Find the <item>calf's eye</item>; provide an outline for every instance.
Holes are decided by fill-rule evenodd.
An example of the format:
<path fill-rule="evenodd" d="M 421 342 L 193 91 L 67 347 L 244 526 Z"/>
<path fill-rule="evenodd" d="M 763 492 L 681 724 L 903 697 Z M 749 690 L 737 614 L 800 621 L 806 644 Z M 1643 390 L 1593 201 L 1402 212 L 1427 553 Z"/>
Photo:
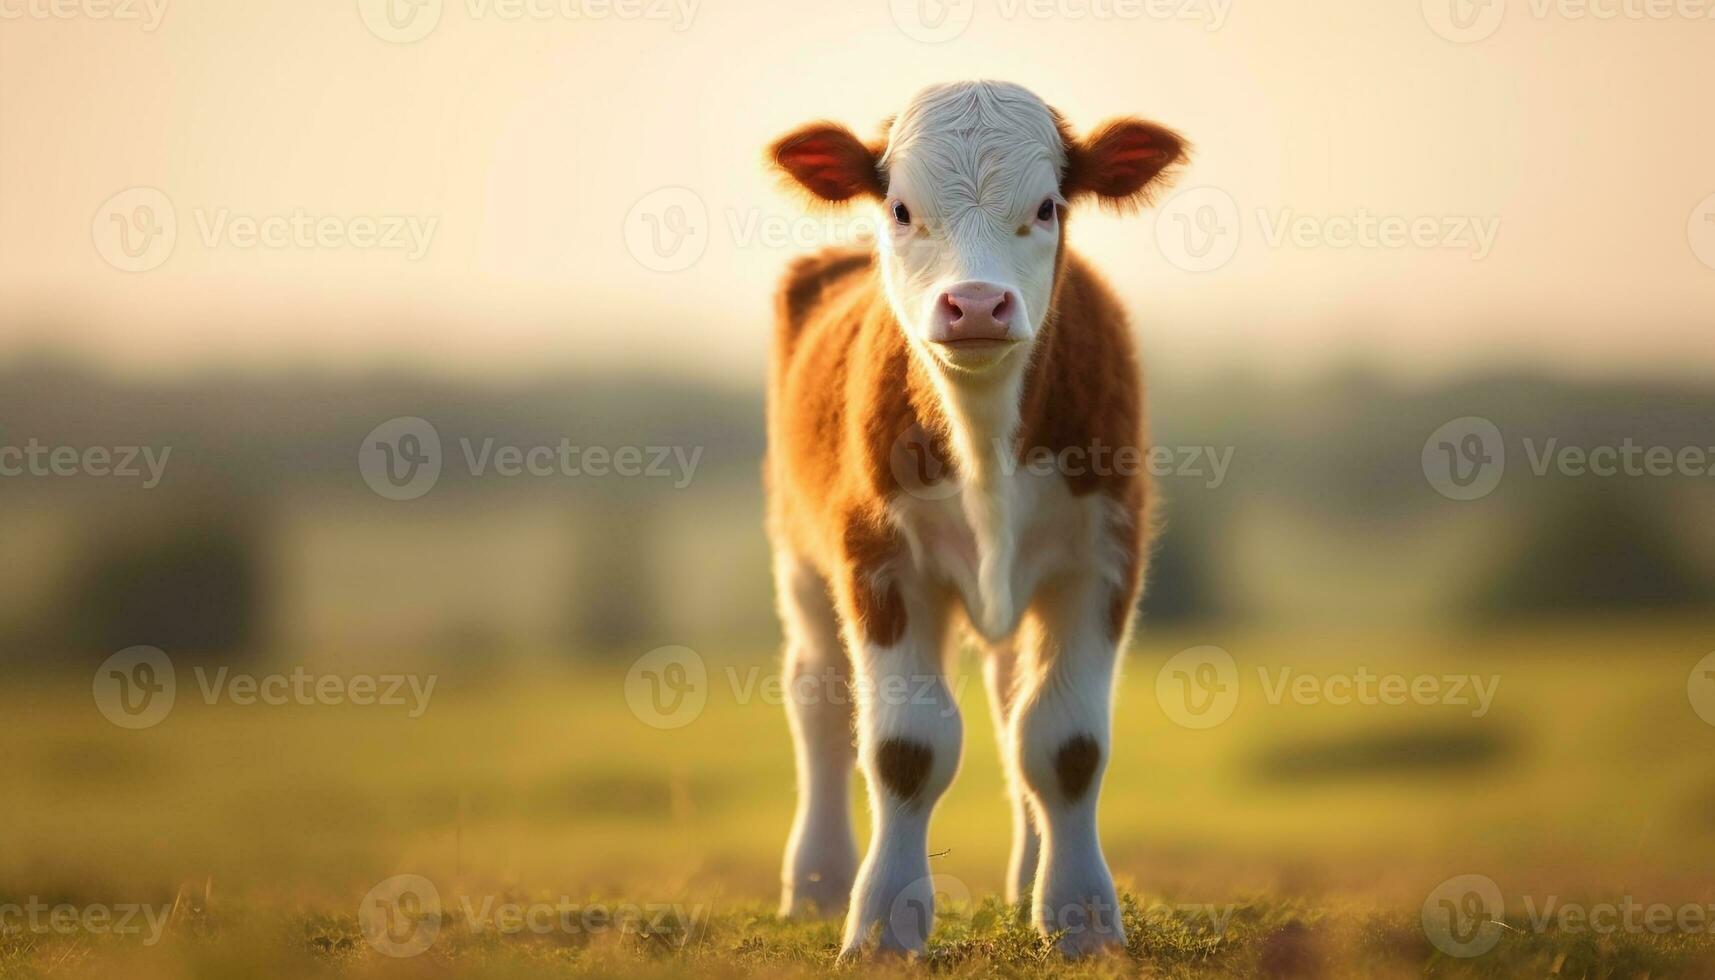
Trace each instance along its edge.
<path fill-rule="evenodd" d="M 892 207 L 892 215 L 897 224 L 904 225 L 909 225 L 911 218 L 910 214 L 903 202 L 895 202 Z"/>
<path fill-rule="evenodd" d="M 1037 220 L 1045 222 L 1052 220 L 1055 215 L 1055 203 L 1052 198 L 1043 200 L 1036 215 Z"/>

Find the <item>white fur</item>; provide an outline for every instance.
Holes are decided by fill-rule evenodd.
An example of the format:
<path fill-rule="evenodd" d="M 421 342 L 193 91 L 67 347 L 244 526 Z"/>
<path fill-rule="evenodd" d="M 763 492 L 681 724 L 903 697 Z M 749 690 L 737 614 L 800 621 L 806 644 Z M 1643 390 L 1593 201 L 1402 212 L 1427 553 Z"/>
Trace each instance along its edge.
<path fill-rule="evenodd" d="M 836 679 L 849 676 L 849 663 L 841 644 L 838 619 L 823 579 L 807 564 L 784 554 L 776 556 L 775 572 L 781 617 L 787 634 L 784 675 L 787 711 L 794 741 L 799 792 L 798 804 L 786 849 L 780 914 L 787 916 L 834 912 L 845 906 L 856 873 L 857 857 L 850 810 L 850 781 L 855 759 L 851 736 L 853 709 L 848 690 L 840 689 Z"/>
<path fill-rule="evenodd" d="M 933 87 L 917 95 L 893 124 L 882 163 L 889 176 L 888 199 L 881 204 L 880 227 L 890 230 L 878 240 L 884 283 L 893 309 L 919 353 L 926 351 L 928 325 L 941 295 L 955 283 L 986 282 L 1017 291 L 1025 307 L 1014 326 L 1020 340 L 1028 341 L 1040 327 L 1051 297 L 1059 223 L 1037 224 L 1034 213 L 1046 198 L 1058 199 L 1059 179 L 1066 163 L 1064 146 L 1048 107 L 1028 90 L 1007 83 L 967 82 Z M 893 201 L 904 202 L 913 218 L 909 227 L 897 225 L 890 212 Z"/>
<path fill-rule="evenodd" d="M 1065 152 L 1048 108 L 1027 90 L 993 82 L 934 87 L 916 98 L 894 124 L 886 157 L 891 194 L 912 209 L 913 227 L 880 237 L 883 283 L 913 355 L 927 370 L 947 419 L 958 480 L 955 494 L 931 499 L 902 495 L 892 502 L 891 519 L 909 546 L 907 557 L 886 571 L 906 603 L 906 634 L 890 648 L 873 645 L 849 622 L 844 635 L 858 682 L 857 757 L 867 776 L 874 833 L 852 889 L 844 939 L 848 954 L 876 941 L 884 950 L 921 951 L 934 904 L 927 855 L 929 814 L 955 774 L 962 742 L 962 722 L 942 674 L 961 617 L 991 651 L 985 670 L 1001 733 L 1016 828 L 1008 898 L 1032 894 L 1033 919 L 1044 934 L 1063 931 L 1061 949 L 1074 954 L 1123 941 L 1113 884 L 1096 836 L 1096 800 L 1109 749 L 1112 688 L 1119 646 L 1110 634 L 1109 603 L 1124 577 L 1122 540 L 1136 532 L 1122 506 L 1103 495 L 1073 496 L 1062 473 L 1035 473 L 1012 455 L 1030 343 L 1022 342 L 988 362 L 960 362 L 927 341 L 929 319 L 948 285 L 976 280 L 1013 290 L 1025 308 L 1013 325 L 1033 339 L 1048 311 L 1059 226 L 1033 221 L 1042 200 L 1056 195 Z M 844 866 L 806 852 L 824 844 L 839 852 L 849 831 L 831 814 L 850 761 L 814 736 L 821 727 L 794 706 L 801 797 L 786 869 L 788 912 L 810 889 L 803 868 Z M 876 747 L 896 737 L 929 747 L 934 761 L 914 806 L 895 800 L 876 774 Z M 1075 804 L 1062 802 L 1054 755 L 1076 735 L 1095 739 L 1102 758 L 1090 788 Z M 786 616 L 791 650 L 824 649 L 828 629 L 818 617 Z M 879 696 L 890 678 L 907 680 L 908 698 Z"/>

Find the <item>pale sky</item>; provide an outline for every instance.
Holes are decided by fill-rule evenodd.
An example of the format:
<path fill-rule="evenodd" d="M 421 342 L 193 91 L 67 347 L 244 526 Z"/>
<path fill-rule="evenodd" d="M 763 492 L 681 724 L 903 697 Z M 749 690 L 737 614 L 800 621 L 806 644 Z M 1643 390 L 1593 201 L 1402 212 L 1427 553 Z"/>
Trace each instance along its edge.
<path fill-rule="evenodd" d="M 849 221 L 806 220 L 759 165 L 764 145 L 799 122 L 832 117 L 868 135 L 921 85 L 954 78 L 997 77 L 1029 85 L 1080 128 L 1133 112 L 1181 130 L 1197 147 L 1165 209 L 1128 217 L 1076 216 L 1070 234 L 1120 288 L 1156 370 L 1312 370 L 1357 360 L 1430 377 L 1502 363 L 1578 372 L 1715 371 L 1715 127 L 1710 127 L 1715 24 L 1711 0 L 1494 0 L 1144 0 L 422 0 L 396 0 L 391 22 L 381 0 L 0 0 L 0 355 L 54 344 L 130 369 L 274 365 L 403 366 L 497 372 L 619 365 L 696 371 L 748 382 L 762 375 L 774 278 L 808 238 L 849 234 Z M 164 201 L 177 236 L 141 237 L 137 205 Z M 1471 15 L 1481 41 L 1449 41 L 1448 3 Z M 116 4 L 138 20 L 93 17 Z"/>

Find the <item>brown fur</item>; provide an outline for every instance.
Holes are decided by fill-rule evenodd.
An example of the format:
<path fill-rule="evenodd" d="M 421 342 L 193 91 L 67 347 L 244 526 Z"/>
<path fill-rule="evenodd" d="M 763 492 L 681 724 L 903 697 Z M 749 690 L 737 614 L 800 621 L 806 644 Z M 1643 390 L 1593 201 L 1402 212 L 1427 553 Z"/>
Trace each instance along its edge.
<path fill-rule="evenodd" d="M 883 783 L 897 799 L 906 802 L 914 802 L 930 772 L 933 762 L 933 751 L 926 745 L 907 739 L 892 738 L 881 742 L 877 748 L 877 772 Z"/>
<path fill-rule="evenodd" d="M 826 579 L 845 616 L 872 641 L 885 646 L 896 642 L 904 630 L 904 602 L 886 569 L 905 546 L 886 518 L 888 500 L 900 492 L 897 459 L 900 440 L 915 431 L 925 434 L 929 450 L 944 468 L 953 464 L 944 440 L 945 423 L 928 380 L 912 357 L 882 291 L 872 257 L 866 252 L 831 250 L 795 263 L 782 287 L 778 307 L 781 313 L 770 387 L 769 520 L 776 539 L 812 561 Z M 1087 264 L 1069 252 L 1062 261 L 1052 312 L 1036 342 L 1024 388 L 1018 458 L 1043 450 L 1143 448 L 1143 404 L 1133 345 L 1118 300 Z M 1140 583 L 1149 489 L 1145 473 L 1068 474 L 1067 481 L 1074 494 L 1106 493 L 1139 518 L 1124 540 L 1128 585 L 1115 598 L 1115 636 L 1122 632 Z"/>
<path fill-rule="evenodd" d="M 1059 788 L 1066 802 L 1074 803 L 1081 799 L 1090 787 L 1101 761 L 1101 749 L 1094 737 L 1087 735 L 1077 735 L 1067 740 L 1055 754 L 1054 767 Z"/>
<path fill-rule="evenodd" d="M 769 524 L 775 541 L 815 564 L 846 620 L 871 642 L 886 646 L 897 642 L 906 628 L 906 602 L 889 570 L 905 546 L 888 521 L 888 501 L 902 490 L 897 474 L 934 462 L 943 474 L 953 465 L 942 410 L 885 298 L 874 257 L 870 252 L 835 249 L 794 261 L 776 300 L 778 323 L 769 384 Z M 1034 344 L 1022 396 L 1018 458 L 1042 451 L 1144 449 L 1144 408 L 1135 350 L 1121 305 L 1097 273 L 1063 246 L 1062 236 L 1051 308 Z M 1080 142 L 1060 120 L 1069 160 L 1061 191 L 1070 200 L 1088 195 L 1118 207 L 1139 203 L 1183 156 L 1185 143 L 1169 129 L 1124 118 L 1105 125 Z M 886 177 L 879 163 L 885 145 L 866 146 L 841 125 L 816 122 L 782 138 L 769 151 L 771 162 L 823 204 L 886 196 Z M 1113 636 L 1122 637 L 1142 587 L 1153 494 L 1141 471 L 1067 474 L 1074 495 L 1107 494 L 1134 517 L 1134 526 L 1119 531 L 1124 581 L 1111 598 Z"/>

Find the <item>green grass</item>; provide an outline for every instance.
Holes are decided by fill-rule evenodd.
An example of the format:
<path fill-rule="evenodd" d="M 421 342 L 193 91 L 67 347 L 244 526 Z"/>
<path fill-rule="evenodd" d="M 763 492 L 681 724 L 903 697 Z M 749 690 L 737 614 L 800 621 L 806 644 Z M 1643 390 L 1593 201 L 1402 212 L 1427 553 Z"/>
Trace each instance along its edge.
<path fill-rule="evenodd" d="M 835 965 L 836 925 L 779 922 L 772 914 L 778 862 L 792 806 L 790 748 L 778 705 L 737 698 L 752 660 L 710 658 L 710 703 L 693 725 L 666 732 L 639 723 L 623 698 L 624 668 L 528 663 L 484 675 L 419 664 L 442 673 L 430 708 L 415 720 L 383 707 L 202 705 L 183 676 L 178 707 L 158 728 L 123 732 L 93 709 L 87 674 L 15 680 L 0 695 L 8 748 L 0 856 L 0 903 L 161 904 L 173 909 L 162 939 L 29 931 L 0 936 L 0 977 L 637 976 L 814 975 L 830 970 L 963 976 L 1571 976 L 1715 976 L 1708 929 L 1662 934 L 1534 926 L 1528 913 L 1545 901 L 1715 904 L 1715 732 L 1687 704 L 1686 673 L 1715 643 L 1710 623 L 1544 627 L 1486 635 L 1150 636 L 1128 660 L 1102 812 L 1105 846 L 1128 899 L 1126 956 L 1069 965 L 997 902 L 1009 827 L 979 682 L 962 687 L 967 739 L 961 773 L 930 828 L 935 870 L 971 897 L 943 907 L 925 964 Z M 1483 673 L 1501 679 L 1493 710 L 1478 719 L 1465 707 L 1266 704 L 1256 667 L 1313 672 Z M 1155 672 L 1177 650 L 1207 642 L 1225 646 L 1240 662 L 1241 703 L 1229 722 L 1203 732 L 1175 726 L 1155 700 Z M 402 872 L 428 877 L 444 899 L 441 932 L 425 953 L 395 961 L 372 950 L 359 931 L 358 906 L 370 887 Z M 1445 879 L 1485 874 L 1502 887 L 1509 926 L 1487 954 L 1462 960 L 1437 952 L 1418 921 L 1426 897 Z M 654 928 L 500 935 L 467 912 L 485 902 L 555 903 L 680 905 L 698 914 Z M 399 662 L 309 664 L 331 674 L 402 669 Z"/>
<path fill-rule="evenodd" d="M 411 977 L 431 975 L 507 978 L 710 977 L 846 975 L 1051 978 L 1142 977 L 1502 977 L 1557 976 L 1608 978 L 1715 976 L 1715 943 L 1708 935 L 1667 937 L 1530 931 L 1520 925 L 1480 958 L 1458 959 L 1440 954 L 1426 941 L 1414 916 L 1401 913 L 1322 908 L 1277 899 L 1240 902 L 1218 930 L 1201 913 L 1178 910 L 1128 894 L 1122 899 L 1129 944 L 1123 953 L 1087 961 L 1068 962 L 1023 923 L 1017 911 L 992 898 L 944 909 L 927 952 L 920 961 L 839 962 L 836 924 L 783 922 L 758 903 L 707 912 L 690 931 L 623 930 L 597 934 L 505 935 L 474 929 L 454 910 L 443 919 L 433 946 L 411 959 L 387 959 L 370 948 L 355 915 L 306 912 L 271 914 L 214 906 L 180 908 L 163 943 L 146 949 L 120 939 L 10 937 L 0 942 L 0 977 L 74 976 L 319 977 Z"/>

